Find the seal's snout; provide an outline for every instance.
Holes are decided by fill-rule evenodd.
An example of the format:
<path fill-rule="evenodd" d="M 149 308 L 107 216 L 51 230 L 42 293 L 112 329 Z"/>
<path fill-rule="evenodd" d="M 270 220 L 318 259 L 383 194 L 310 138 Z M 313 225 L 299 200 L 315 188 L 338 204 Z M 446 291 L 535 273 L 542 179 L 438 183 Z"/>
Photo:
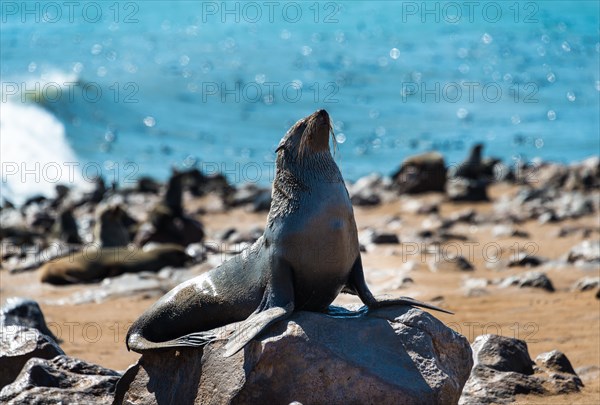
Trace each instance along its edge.
<path fill-rule="evenodd" d="M 316 111 L 314 115 L 316 120 L 317 125 L 320 127 L 325 127 L 329 132 L 330 124 L 330 119 L 329 115 L 326 110 L 322 109 L 317 111 Z"/>
<path fill-rule="evenodd" d="M 329 119 L 329 116 L 326 110 L 322 109 L 321 109 L 316 112 L 316 114 L 317 116 L 327 121 L 328 123 Z"/>
<path fill-rule="evenodd" d="M 321 149 L 328 149 L 329 136 L 331 129 L 331 124 L 329 115 L 325 109 L 321 109 L 317 111 L 310 117 L 309 122 L 311 141 L 313 148 L 318 150 Z"/>

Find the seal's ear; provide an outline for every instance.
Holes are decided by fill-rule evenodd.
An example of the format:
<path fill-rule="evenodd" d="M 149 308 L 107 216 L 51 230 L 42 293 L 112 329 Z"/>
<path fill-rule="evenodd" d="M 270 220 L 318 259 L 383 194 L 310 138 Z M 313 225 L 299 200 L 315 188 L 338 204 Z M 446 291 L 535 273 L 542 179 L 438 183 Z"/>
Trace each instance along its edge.
<path fill-rule="evenodd" d="M 275 153 L 277 153 L 281 150 L 285 150 L 286 141 L 289 136 L 289 132 L 281 139 L 275 151 Z"/>

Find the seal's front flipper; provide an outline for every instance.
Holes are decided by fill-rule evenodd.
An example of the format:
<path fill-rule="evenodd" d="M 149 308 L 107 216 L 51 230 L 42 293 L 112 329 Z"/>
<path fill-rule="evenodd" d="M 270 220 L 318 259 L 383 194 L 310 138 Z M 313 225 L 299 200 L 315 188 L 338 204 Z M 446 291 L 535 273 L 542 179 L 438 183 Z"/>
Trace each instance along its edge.
<path fill-rule="evenodd" d="M 421 307 L 446 313 L 453 314 L 453 313 L 436 306 L 429 304 L 407 297 L 402 297 L 395 299 L 390 299 L 378 300 L 373 296 L 365 282 L 361 258 L 359 254 L 351 270 L 349 278 L 342 292 L 358 295 L 362 302 L 371 309 L 381 308 L 385 306 L 402 305 L 408 305 Z"/>
<path fill-rule="evenodd" d="M 225 346 L 225 350 L 224 357 L 230 357 L 236 353 L 268 326 L 276 321 L 286 318 L 293 310 L 293 304 L 290 303 L 287 307 L 276 307 L 251 315 L 246 321 L 240 322 L 240 324 L 230 338 Z"/>
<path fill-rule="evenodd" d="M 293 274 L 291 266 L 284 259 L 273 258 L 269 264 L 271 273 L 267 287 L 265 290 L 261 304 L 257 310 L 244 321 L 238 323 L 233 333 L 225 346 L 225 350 L 224 357 L 230 357 L 241 349 L 252 339 L 258 335 L 263 331 L 271 324 L 287 317 L 293 312 L 294 304 Z"/>

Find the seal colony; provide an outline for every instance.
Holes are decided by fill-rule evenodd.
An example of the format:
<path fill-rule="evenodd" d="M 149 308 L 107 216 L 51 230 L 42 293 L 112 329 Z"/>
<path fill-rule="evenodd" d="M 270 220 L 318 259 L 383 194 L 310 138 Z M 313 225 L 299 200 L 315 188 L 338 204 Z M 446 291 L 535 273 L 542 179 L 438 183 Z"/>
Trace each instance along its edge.
<path fill-rule="evenodd" d="M 273 323 L 286 318 L 295 310 L 325 312 L 340 292 L 357 295 L 369 309 L 392 305 L 411 305 L 447 312 L 440 308 L 407 297 L 379 300 L 374 297 L 365 282 L 359 249 L 357 230 L 352 205 L 340 171 L 331 154 L 329 144 L 330 133 L 335 143 L 328 112 L 320 110 L 300 120 L 289 129 L 277 147 L 276 170 L 272 194 L 272 202 L 264 234 L 247 250 L 212 270 L 177 286 L 154 304 L 134 322 L 127 334 L 126 343 L 128 349 L 138 352 L 169 347 L 200 346 L 221 338 L 222 334 L 217 329 L 233 323 L 233 332 L 228 336 L 224 356 L 228 357 L 234 354 Z"/>

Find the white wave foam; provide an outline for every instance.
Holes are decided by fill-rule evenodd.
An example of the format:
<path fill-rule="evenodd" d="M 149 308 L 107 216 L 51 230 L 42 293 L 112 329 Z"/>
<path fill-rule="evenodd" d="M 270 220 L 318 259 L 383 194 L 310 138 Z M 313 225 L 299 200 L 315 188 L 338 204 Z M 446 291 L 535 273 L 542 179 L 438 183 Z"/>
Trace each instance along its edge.
<path fill-rule="evenodd" d="M 39 194 L 50 196 L 55 196 L 55 185 L 62 184 L 82 190 L 91 189 L 91 184 L 85 181 L 81 173 L 81 166 L 66 139 L 64 125 L 49 112 L 36 105 L 10 101 L 2 103 L 0 118 L 0 151 L 2 188 L 1 193 L 2 197 L 20 205 L 26 198 Z"/>

